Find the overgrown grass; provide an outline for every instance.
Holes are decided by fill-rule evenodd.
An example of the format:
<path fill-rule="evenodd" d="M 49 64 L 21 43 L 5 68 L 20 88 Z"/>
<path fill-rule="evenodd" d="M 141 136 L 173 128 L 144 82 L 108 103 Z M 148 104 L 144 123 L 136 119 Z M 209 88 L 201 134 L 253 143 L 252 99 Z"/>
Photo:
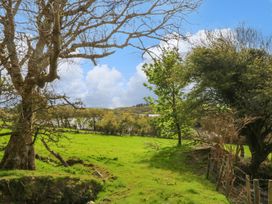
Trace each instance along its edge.
<path fill-rule="evenodd" d="M 94 135 L 79 134 L 66 134 L 67 139 L 62 139 L 58 145 L 52 144 L 51 148 L 61 154 L 65 159 L 72 158 L 78 158 L 83 160 L 87 164 L 93 164 L 98 166 L 106 172 L 110 172 L 116 178 L 104 181 L 104 190 L 100 193 L 96 203 L 116 203 L 120 204 L 157 203 L 176 204 L 180 203 L 189 204 L 214 204 L 229 203 L 224 196 L 215 191 L 214 185 L 205 179 L 204 176 L 194 173 L 197 166 L 193 164 L 189 165 L 185 164 L 185 153 L 192 148 L 188 144 L 178 148 L 175 140 L 149 138 L 143 137 L 125 137 Z M 53 163 L 48 163 L 37 161 L 37 171 L 0 171 L 0 176 L 19 176 L 27 174 L 56 175 L 68 175 L 89 178 L 93 177 L 89 167 L 78 164 L 67 168 L 59 166 Z M 36 146 L 36 150 L 39 155 L 51 157 L 38 140 Z M 0 144 L 6 143 L 7 138 L 0 138 Z M 0 157 L 3 156 L 1 151 Z"/>

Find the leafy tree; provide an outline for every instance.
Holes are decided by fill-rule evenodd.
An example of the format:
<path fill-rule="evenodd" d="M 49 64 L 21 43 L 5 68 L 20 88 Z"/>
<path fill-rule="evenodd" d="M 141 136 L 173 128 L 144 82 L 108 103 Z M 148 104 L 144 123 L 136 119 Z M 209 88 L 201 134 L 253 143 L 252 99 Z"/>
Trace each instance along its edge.
<path fill-rule="evenodd" d="M 158 120 L 158 124 L 162 131 L 162 134 L 171 134 L 169 135 L 178 134 L 178 145 L 181 145 L 182 141 L 182 136 L 183 132 L 186 128 L 192 122 L 189 113 L 188 105 L 185 96 L 184 89 L 186 86 L 186 80 L 184 80 L 185 70 L 181 59 L 177 50 L 164 50 L 163 56 L 159 59 L 155 59 L 151 64 L 146 64 L 144 67 L 144 71 L 147 77 L 148 84 L 144 84 L 152 91 L 153 91 L 157 98 L 152 98 L 150 97 L 146 99 L 153 107 L 155 112 L 159 114 Z"/>
<path fill-rule="evenodd" d="M 89 109 L 85 110 L 88 112 L 86 114 L 89 119 L 91 129 L 94 131 L 98 130 L 97 129 L 96 127 L 96 123 L 100 120 L 101 120 L 101 119 L 103 115 L 103 110 L 99 109 L 97 109 L 91 108 L 93 109 Z"/>
<path fill-rule="evenodd" d="M 67 128 L 71 128 L 70 120 L 75 117 L 75 114 L 76 112 L 74 108 L 68 105 L 63 105 L 65 106 L 55 106 L 51 109 L 49 110 L 51 119 L 52 120 L 56 121 L 58 127 Z"/>
<path fill-rule="evenodd" d="M 272 57 L 267 47 L 269 44 L 266 40 L 258 41 L 257 32 L 251 29 L 240 28 L 235 31 L 234 38 L 227 38 L 222 36 L 212 39 L 208 45 L 195 48 L 186 60 L 191 69 L 191 80 L 196 83 L 193 93 L 206 104 L 219 104 L 224 105 L 232 109 L 235 113 L 236 123 L 236 127 L 240 135 L 245 137 L 252 155 L 250 168 L 253 175 L 255 174 L 261 164 L 272 150 L 271 134 L 272 130 Z"/>
<path fill-rule="evenodd" d="M 134 132 L 135 126 L 136 118 L 131 115 L 133 114 L 126 112 L 124 112 L 119 115 L 118 116 L 118 133 L 121 135 L 125 134 L 129 134 L 129 135 Z"/>
<path fill-rule="evenodd" d="M 114 112 L 112 111 L 107 111 L 103 116 L 103 117 L 99 122 L 97 125 L 99 130 L 100 130 L 106 134 L 114 135 L 117 134 L 118 126 L 119 128 L 118 118 Z"/>

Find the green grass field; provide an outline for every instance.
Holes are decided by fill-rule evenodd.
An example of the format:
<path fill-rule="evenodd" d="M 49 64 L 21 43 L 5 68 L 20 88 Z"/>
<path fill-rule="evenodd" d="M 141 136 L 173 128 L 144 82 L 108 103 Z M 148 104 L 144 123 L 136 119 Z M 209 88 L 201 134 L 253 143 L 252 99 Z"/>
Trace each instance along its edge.
<path fill-rule="evenodd" d="M 79 134 L 66 134 L 67 138 L 61 140 L 58 145 L 51 145 L 51 148 L 61 154 L 65 159 L 74 158 L 80 158 L 86 163 L 93 164 L 114 178 L 105 180 L 103 190 L 99 195 L 96 203 L 141 204 L 139 203 L 170 204 L 176 204 L 180 203 L 189 204 L 215 204 L 228 203 L 227 199 L 221 194 L 215 191 L 215 186 L 204 178 L 205 177 L 194 172 L 197 167 L 193 164 L 185 164 L 185 158 L 184 153 L 190 149 L 190 145 L 185 145 L 180 148 L 176 148 L 176 141 L 172 140 L 141 137 L 125 137 Z M 53 163 L 46 163 L 36 160 L 37 171 L 0 171 L 0 177 L 28 175 L 66 175 L 87 178 L 95 177 L 90 172 L 89 167 L 81 164 L 77 164 L 71 167 L 60 167 Z M 49 156 L 49 154 L 38 140 L 36 147 L 36 152 L 40 155 L 45 156 Z M 7 142 L 7 138 L 1 137 L 0 144 L 2 145 Z M 1 158 L 3 153 L 1 151 Z"/>

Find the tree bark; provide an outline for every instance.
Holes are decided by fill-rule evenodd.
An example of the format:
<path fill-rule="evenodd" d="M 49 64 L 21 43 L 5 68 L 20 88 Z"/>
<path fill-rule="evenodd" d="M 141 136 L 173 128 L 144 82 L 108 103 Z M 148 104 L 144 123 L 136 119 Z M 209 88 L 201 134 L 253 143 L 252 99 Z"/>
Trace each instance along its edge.
<path fill-rule="evenodd" d="M 93 117 L 93 131 L 96 131 L 96 119 L 97 118 Z"/>
<path fill-rule="evenodd" d="M 22 100 L 20 108 L 20 114 L 17 122 L 16 122 L 8 144 L 5 150 L 4 155 L 0 164 L 1 169 L 18 169 L 35 170 L 35 154 L 34 147 L 32 139 L 32 130 L 33 110 L 32 95 L 26 95 L 26 97 L 22 97 Z"/>
<path fill-rule="evenodd" d="M 259 137 L 252 131 L 247 135 L 247 139 L 249 147 L 251 154 L 251 162 L 249 167 L 253 178 L 256 176 L 260 166 L 263 161 L 265 161 L 268 156 L 270 152 L 271 151 L 266 151 L 266 147 L 263 140 L 259 140 L 260 136 Z M 257 135 L 261 135 L 260 133 Z"/>
<path fill-rule="evenodd" d="M 181 146 L 182 144 L 182 138 L 181 129 L 179 124 L 177 124 L 177 128 L 178 138 L 178 146 Z"/>
<path fill-rule="evenodd" d="M 270 153 L 264 152 L 253 152 L 252 154 L 250 166 L 249 167 L 251 175 L 253 178 L 256 177 L 257 174 L 261 164 L 262 164 L 263 161 L 265 161 L 269 154 Z"/>
<path fill-rule="evenodd" d="M 245 153 L 244 146 L 242 145 L 240 145 L 240 155 L 243 159 L 245 157 Z"/>
<path fill-rule="evenodd" d="M 270 129 L 266 127 L 266 122 L 263 118 L 259 118 L 248 124 L 243 127 L 240 131 L 240 135 L 244 136 L 246 137 L 246 141 L 249 147 L 251 154 L 251 162 L 249 166 L 250 172 L 252 177 L 255 177 L 257 174 L 260 166 L 262 162 L 266 160 L 271 150 L 265 140 L 266 139 L 268 134 L 270 134 L 271 130 Z"/>

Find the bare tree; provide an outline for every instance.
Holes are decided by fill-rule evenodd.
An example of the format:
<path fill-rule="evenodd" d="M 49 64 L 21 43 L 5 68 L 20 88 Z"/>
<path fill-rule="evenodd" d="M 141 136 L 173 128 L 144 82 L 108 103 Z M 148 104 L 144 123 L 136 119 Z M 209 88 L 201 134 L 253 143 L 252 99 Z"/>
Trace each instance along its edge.
<path fill-rule="evenodd" d="M 35 97 L 37 90 L 42 88 L 48 83 L 52 82 L 58 78 L 57 71 L 59 59 L 78 58 L 84 58 L 92 60 L 95 63 L 97 59 L 113 54 L 116 49 L 131 46 L 142 48 L 146 39 L 163 40 L 165 35 L 170 32 L 177 32 L 178 24 L 184 17 L 184 15 L 193 10 L 198 6 L 200 0 L 86 0 L 0 0 L 0 30 L 4 33 L 0 35 L 0 62 L 7 72 L 17 93 L 21 100 L 20 113 L 17 121 L 14 125 L 10 140 L 6 148 L 1 164 L 1 168 L 8 169 L 35 169 L 33 139 L 33 132 L 32 121 L 34 116 L 35 102 Z"/>

